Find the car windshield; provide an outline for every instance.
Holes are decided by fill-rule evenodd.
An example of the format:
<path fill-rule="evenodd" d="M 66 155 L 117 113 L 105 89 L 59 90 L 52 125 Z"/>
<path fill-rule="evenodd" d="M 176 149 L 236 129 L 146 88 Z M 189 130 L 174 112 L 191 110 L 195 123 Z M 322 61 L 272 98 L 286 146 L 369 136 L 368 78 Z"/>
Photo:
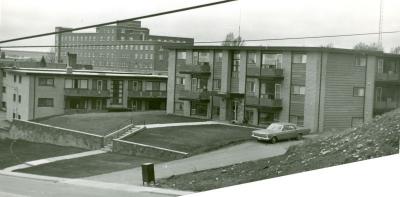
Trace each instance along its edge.
<path fill-rule="evenodd" d="M 283 126 L 279 124 L 272 124 L 268 126 L 267 129 L 267 130 L 274 131 L 281 131 L 281 130 Z"/>

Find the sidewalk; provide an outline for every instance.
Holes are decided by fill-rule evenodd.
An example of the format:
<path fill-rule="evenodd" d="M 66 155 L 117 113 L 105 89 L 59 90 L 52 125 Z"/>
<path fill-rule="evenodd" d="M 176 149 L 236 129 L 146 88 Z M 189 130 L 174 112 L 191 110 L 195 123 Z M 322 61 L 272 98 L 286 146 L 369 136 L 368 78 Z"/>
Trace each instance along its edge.
<path fill-rule="evenodd" d="M 9 167 L 4 169 L 3 171 L 11 172 L 13 171 L 31 167 L 34 166 L 41 165 L 58 161 L 72 159 L 83 157 L 85 157 L 99 154 L 106 153 L 106 151 L 100 150 L 93 150 L 95 151 L 90 151 L 74 154 L 67 155 L 49 158 L 32 161 L 26 162 L 25 163 L 14 166 Z"/>
<path fill-rule="evenodd" d="M 188 173 L 230 165 L 238 163 L 272 157 L 284 154 L 290 146 L 301 143 L 303 141 L 290 141 L 276 144 L 270 144 L 255 142 L 249 142 L 229 147 L 206 153 L 183 159 L 157 164 L 155 166 L 155 171 L 156 179 L 165 178 L 175 175 Z M 126 184 L 142 185 L 142 174 L 141 168 L 135 168 L 133 169 L 120 171 L 86 178 L 86 179 L 99 181 Z"/>
<path fill-rule="evenodd" d="M 169 196 L 178 196 L 185 195 L 193 193 L 189 191 L 182 191 L 170 189 L 166 189 L 151 187 L 146 187 L 142 186 L 132 185 L 113 183 L 100 182 L 88 180 L 78 179 L 73 179 L 53 177 L 37 175 L 33 175 L 29 174 L 14 172 L 8 172 L 0 169 L 0 177 L 3 176 L 16 177 L 21 178 L 27 180 L 34 180 L 52 183 L 62 187 L 64 185 L 77 186 L 90 188 L 94 188 L 104 190 L 110 190 L 127 192 L 132 193 L 132 197 L 139 193 L 161 194 Z"/>

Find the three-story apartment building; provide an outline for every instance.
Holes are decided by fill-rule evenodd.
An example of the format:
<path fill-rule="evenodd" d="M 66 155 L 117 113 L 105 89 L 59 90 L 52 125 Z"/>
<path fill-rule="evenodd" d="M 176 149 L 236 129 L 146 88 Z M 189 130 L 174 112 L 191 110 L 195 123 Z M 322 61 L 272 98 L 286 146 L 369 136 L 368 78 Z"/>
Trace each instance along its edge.
<path fill-rule="evenodd" d="M 167 113 L 210 119 L 225 120 L 256 125 L 266 125 L 276 121 L 291 122 L 310 128 L 315 132 L 319 131 L 352 127 L 372 118 L 373 116 L 395 108 L 400 107 L 400 80 L 399 75 L 400 55 L 342 49 L 302 47 L 234 47 L 212 46 L 196 46 L 188 47 L 177 46 L 169 47 L 170 51 L 169 57 Z"/>

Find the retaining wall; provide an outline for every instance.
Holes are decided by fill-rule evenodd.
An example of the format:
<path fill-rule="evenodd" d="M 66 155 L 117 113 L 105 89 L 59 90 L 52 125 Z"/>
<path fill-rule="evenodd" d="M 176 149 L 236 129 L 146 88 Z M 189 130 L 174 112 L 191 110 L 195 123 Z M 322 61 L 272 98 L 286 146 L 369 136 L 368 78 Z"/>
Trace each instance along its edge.
<path fill-rule="evenodd" d="M 76 147 L 86 149 L 90 149 L 94 150 L 99 149 L 103 147 L 103 136 L 87 133 L 79 131 L 62 128 L 28 121 L 18 120 L 13 120 L 9 133 L 11 139 L 20 139 L 32 142 L 53 144 L 55 145 Z"/>
<path fill-rule="evenodd" d="M 181 152 L 153 146 L 131 142 L 117 139 L 116 139 L 114 140 L 113 141 L 113 152 L 115 152 L 121 154 L 140 156 L 159 158 L 161 158 L 167 160 L 174 160 L 182 158 L 189 156 L 188 153 Z"/>

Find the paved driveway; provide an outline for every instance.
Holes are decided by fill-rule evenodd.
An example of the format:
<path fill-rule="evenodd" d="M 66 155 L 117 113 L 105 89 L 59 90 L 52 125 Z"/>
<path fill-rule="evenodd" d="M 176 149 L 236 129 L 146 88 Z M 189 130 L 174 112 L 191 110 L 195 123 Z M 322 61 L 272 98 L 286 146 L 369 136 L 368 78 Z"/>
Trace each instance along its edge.
<path fill-rule="evenodd" d="M 169 176 L 182 174 L 225 166 L 243 162 L 257 160 L 284 154 L 290 146 L 301 143 L 303 141 L 292 141 L 282 142 L 275 144 L 270 144 L 252 141 L 237 145 L 202 154 L 187 158 L 163 163 L 157 164 L 155 166 L 156 179 L 169 177 Z M 92 180 L 117 183 L 142 185 L 141 168 L 135 168 L 130 170 L 126 170 L 90 177 L 86 179 Z"/>

